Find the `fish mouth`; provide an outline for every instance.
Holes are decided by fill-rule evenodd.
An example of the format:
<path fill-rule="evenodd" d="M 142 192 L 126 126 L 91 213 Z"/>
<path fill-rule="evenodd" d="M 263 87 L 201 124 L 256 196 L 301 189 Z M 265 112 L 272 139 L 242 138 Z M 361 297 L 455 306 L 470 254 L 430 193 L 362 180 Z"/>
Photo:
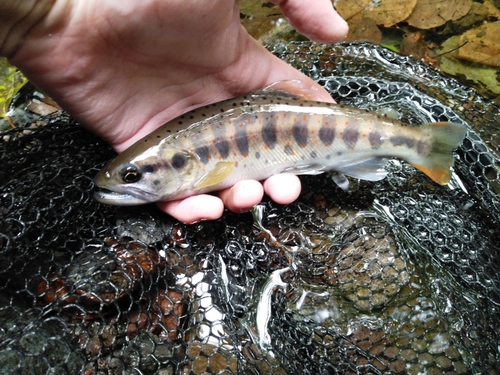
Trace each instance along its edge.
<path fill-rule="evenodd" d="M 126 193 L 121 193 L 108 190 L 102 189 L 94 193 L 94 197 L 98 202 L 110 205 L 123 206 L 131 206 L 147 204 L 152 202 L 147 200 L 139 198 L 134 195 Z"/>

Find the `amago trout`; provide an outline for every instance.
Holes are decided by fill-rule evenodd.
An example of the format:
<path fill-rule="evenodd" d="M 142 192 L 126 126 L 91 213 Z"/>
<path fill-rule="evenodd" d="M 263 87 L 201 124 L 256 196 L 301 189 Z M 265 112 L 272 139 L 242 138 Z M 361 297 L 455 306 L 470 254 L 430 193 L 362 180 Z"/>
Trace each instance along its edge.
<path fill-rule="evenodd" d="M 311 101 L 270 88 L 252 94 L 196 109 L 171 121 L 139 141 L 114 159 L 97 174 L 95 182 L 100 189 L 94 196 L 99 202 L 117 205 L 136 205 L 159 201 L 166 201 L 227 188 L 244 179 L 262 180 L 279 173 L 312 174 L 334 171 L 357 178 L 374 181 L 384 178 L 387 173 L 383 168 L 388 158 L 401 158 L 422 171 L 438 184 L 447 184 L 451 175 L 450 169 L 454 162 L 452 152 L 462 141 L 466 133 L 465 125 L 453 123 L 431 123 L 416 127 L 409 126 L 371 112 L 342 105 Z"/>

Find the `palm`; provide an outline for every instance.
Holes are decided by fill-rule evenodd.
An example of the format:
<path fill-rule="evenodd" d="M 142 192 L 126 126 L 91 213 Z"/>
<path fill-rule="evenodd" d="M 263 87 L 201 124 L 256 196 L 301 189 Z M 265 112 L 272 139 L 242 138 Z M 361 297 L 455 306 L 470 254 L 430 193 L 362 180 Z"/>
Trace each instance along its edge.
<path fill-rule="evenodd" d="M 192 108 L 252 91 L 275 81 L 286 79 L 308 80 L 305 76 L 274 57 L 249 36 L 239 23 L 239 13 L 234 0 L 146 0 L 139 2 L 135 0 L 92 0 L 81 2 L 57 0 L 48 17 L 31 31 L 23 44 L 11 59 L 31 80 L 55 99 L 89 129 L 105 139 L 119 152 L 167 121 Z M 205 214 L 195 207 L 191 216 L 182 216 L 179 203 L 162 205 L 164 210 L 184 221 L 221 216 L 221 202 L 215 210 L 212 196 L 209 201 L 195 201 L 205 207 Z M 233 191 L 222 196 L 225 202 L 233 211 L 250 207 L 261 199 L 263 193 L 258 191 L 254 198 L 243 198 Z M 318 99 L 329 100 L 329 95 L 322 91 L 317 93 Z M 300 2 L 288 0 L 288 11 L 295 12 L 293 5 Z M 329 0 L 318 0 L 316 6 L 325 7 Z M 344 33 L 344 25 L 339 24 L 340 34 Z M 249 189 L 255 191 L 255 183 Z"/>

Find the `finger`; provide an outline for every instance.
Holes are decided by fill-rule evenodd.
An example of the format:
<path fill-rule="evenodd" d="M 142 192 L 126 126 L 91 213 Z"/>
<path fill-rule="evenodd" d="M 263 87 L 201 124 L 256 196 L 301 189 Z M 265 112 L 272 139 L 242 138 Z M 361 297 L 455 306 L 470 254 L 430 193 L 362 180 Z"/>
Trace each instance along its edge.
<path fill-rule="evenodd" d="M 219 196 L 222 200 L 227 208 L 233 212 L 240 213 L 249 211 L 252 207 L 261 202 L 264 194 L 264 188 L 260 182 L 253 180 L 238 181 L 233 187 L 219 191 Z"/>
<path fill-rule="evenodd" d="M 289 19 L 291 24 L 297 31 L 315 41 L 326 43 L 332 43 L 344 39 L 348 32 L 348 25 L 334 9 L 331 0 L 315 0 L 311 1 L 297 0 L 270 0 L 274 3 L 279 5 L 284 15 Z"/>
<path fill-rule="evenodd" d="M 163 211 L 185 224 L 192 224 L 200 221 L 217 219 L 221 217 L 224 211 L 224 206 L 221 200 L 217 197 L 210 195 L 197 195 L 180 200 L 165 202 L 160 202 L 156 205 Z"/>
<path fill-rule="evenodd" d="M 283 173 L 271 177 L 266 180 L 263 185 L 266 194 L 274 201 L 279 204 L 288 204 L 296 200 L 300 194 L 301 190 L 301 183 L 299 178 L 295 175 L 291 174 Z"/>

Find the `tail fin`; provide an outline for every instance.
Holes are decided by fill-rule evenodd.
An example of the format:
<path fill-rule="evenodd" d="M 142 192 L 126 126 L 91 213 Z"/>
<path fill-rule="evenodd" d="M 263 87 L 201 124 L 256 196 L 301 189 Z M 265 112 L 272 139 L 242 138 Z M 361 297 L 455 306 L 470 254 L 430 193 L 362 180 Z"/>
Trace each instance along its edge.
<path fill-rule="evenodd" d="M 452 152 L 456 148 L 461 144 L 466 134 L 467 129 L 464 125 L 456 123 L 446 122 L 441 122 L 437 123 L 430 123 L 422 126 L 430 128 L 430 138 L 432 142 L 430 153 L 425 159 L 421 159 L 419 163 L 411 164 L 416 168 L 420 170 L 437 183 L 445 186 L 449 181 L 451 177 L 451 168 L 454 164 L 454 160 Z"/>

